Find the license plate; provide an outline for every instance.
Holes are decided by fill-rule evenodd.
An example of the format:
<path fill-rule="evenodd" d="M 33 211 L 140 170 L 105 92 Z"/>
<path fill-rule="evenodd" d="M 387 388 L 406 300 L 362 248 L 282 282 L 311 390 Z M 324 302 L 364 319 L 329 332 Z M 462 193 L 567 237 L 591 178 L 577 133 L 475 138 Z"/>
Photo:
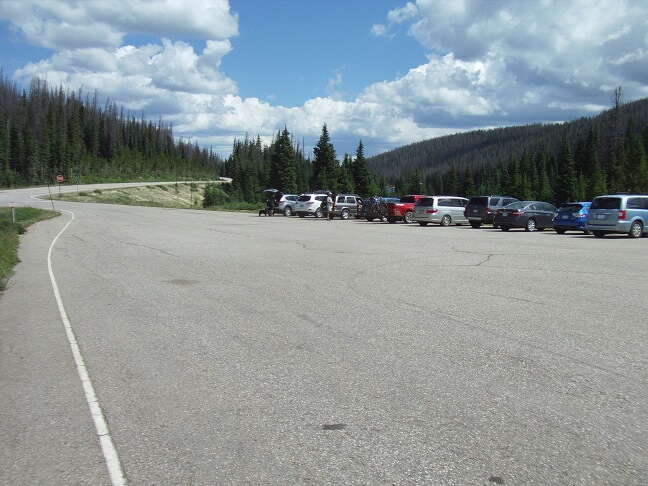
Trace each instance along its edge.
<path fill-rule="evenodd" d="M 503 212 L 500 214 L 504 217 L 507 217 L 508 215 L 508 213 L 507 212 Z"/>
<path fill-rule="evenodd" d="M 597 217 L 597 219 L 602 220 L 607 219 L 607 215 L 605 214 L 598 214 Z"/>
<path fill-rule="evenodd" d="M 417 209 L 417 214 L 423 214 L 424 212 L 424 210 L 420 209 L 418 211 Z"/>
<path fill-rule="evenodd" d="M 472 211 L 473 213 L 477 213 L 479 211 L 477 209 L 473 209 Z"/>
<path fill-rule="evenodd" d="M 569 219 L 569 215 L 564 215 L 563 214 L 562 219 Z"/>

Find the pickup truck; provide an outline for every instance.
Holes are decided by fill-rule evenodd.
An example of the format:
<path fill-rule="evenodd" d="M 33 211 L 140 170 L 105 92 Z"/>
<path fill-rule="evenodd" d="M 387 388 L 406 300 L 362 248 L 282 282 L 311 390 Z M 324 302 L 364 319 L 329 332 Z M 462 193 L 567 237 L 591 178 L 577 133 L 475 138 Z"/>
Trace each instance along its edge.
<path fill-rule="evenodd" d="M 390 223 L 394 223 L 399 220 L 402 220 L 406 223 L 413 223 L 413 211 L 414 205 L 418 199 L 425 197 L 424 195 L 407 195 L 402 197 L 401 197 L 399 202 L 391 203 L 387 203 L 387 221 Z"/>

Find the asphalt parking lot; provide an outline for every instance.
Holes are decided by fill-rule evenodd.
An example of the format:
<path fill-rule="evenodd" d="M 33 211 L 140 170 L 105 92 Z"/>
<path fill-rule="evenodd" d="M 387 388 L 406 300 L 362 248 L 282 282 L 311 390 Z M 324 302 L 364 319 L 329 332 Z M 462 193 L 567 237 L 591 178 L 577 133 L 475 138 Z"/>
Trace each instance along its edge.
<path fill-rule="evenodd" d="M 52 252 L 54 272 L 129 482 L 138 483 L 306 484 L 642 484 L 648 476 L 648 421 L 647 240 L 608 235 L 602 239 L 575 233 L 500 231 L 488 228 L 448 227 L 275 217 L 242 214 L 69 204 L 76 217 Z M 68 221 L 43 222 L 30 238 L 48 238 Z M 9 309 L 17 299 L 10 287 L 0 301 L 0 309 Z M 13 462 L 11 453 L 3 449 L 1 466 Z M 23 454 L 29 438 L 20 438 L 17 450 Z M 26 477 L 41 478 L 47 474 L 34 470 Z M 23 277 L 18 268 L 15 286 L 21 286 Z M 13 423 L 19 423 L 21 414 L 11 413 Z M 4 484 L 16 478 L 5 471 Z M 52 414 L 43 407 L 36 415 Z"/>

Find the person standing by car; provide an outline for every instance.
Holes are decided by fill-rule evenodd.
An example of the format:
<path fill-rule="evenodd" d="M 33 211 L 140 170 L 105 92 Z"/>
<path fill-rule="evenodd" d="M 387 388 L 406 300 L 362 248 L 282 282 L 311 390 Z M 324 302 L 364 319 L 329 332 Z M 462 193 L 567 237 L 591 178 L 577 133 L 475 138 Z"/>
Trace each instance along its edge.
<path fill-rule="evenodd" d="M 270 217 L 274 215 L 275 203 L 274 194 L 271 194 L 267 201 L 267 212 Z"/>
<path fill-rule="evenodd" d="M 330 191 L 327 196 L 326 202 L 327 210 L 327 220 L 332 220 L 333 218 L 333 195 Z"/>

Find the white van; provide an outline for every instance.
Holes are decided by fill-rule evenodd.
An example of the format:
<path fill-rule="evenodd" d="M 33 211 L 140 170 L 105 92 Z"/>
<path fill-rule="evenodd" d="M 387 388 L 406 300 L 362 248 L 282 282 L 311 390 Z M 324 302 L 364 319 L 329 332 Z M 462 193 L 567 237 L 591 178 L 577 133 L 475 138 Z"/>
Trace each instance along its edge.
<path fill-rule="evenodd" d="M 443 226 L 449 226 L 450 224 L 461 225 L 469 222 L 464 213 L 465 208 L 468 202 L 466 198 L 454 196 L 426 196 L 417 200 L 414 206 L 413 217 L 414 221 L 418 222 L 421 226 L 425 226 L 429 223 L 437 223 Z"/>

